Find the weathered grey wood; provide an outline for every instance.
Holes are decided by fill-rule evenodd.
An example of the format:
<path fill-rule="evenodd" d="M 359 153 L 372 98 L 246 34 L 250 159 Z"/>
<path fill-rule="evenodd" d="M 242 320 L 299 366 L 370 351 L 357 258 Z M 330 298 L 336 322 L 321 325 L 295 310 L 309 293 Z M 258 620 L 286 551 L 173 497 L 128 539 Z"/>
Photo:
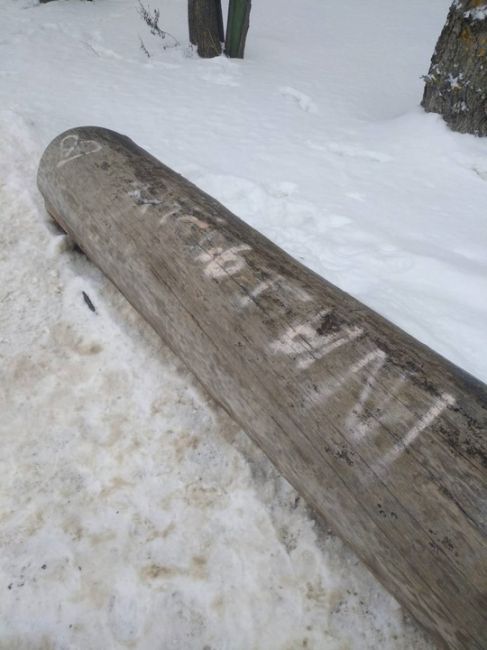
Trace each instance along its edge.
<path fill-rule="evenodd" d="M 487 392 L 486 387 L 287 255 L 207 195 L 121 135 L 104 129 L 86 126 L 63 133 L 48 146 L 39 166 L 38 183 L 50 214 L 106 274 L 186 364 L 217 401 L 243 426 L 292 484 L 369 566 L 375 575 L 437 639 L 453 649 L 487 648 L 486 591 L 486 469 Z"/>

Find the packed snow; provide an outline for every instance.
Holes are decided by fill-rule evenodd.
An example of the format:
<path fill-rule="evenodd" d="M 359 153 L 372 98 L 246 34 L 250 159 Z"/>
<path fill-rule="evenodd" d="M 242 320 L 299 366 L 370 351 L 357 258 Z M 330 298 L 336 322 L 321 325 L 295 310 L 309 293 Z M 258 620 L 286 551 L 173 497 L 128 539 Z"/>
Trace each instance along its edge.
<path fill-rule="evenodd" d="M 136 0 L 60 0 L 39 6 L 35 0 L 2 0 L 0 7 L 0 337 L 1 380 L 0 467 L 0 648 L 10 649 L 293 650 L 299 648 L 331 650 L 429 650 L 434 647 L 355 556 L 329 530 L 333 522 L 316 521 L 301 499 L 243 432 L 207 398 L 203 390 L 108 281 L 49 220 L 35 185 L 36 166 L 48 141 L 67 128 L 91 123 L 120 131 L 204 189 L 297 258 L 477 377 L 487 381 L 487 219 L 487 143 L 450 132 L 438 116 L 425 114 L 418 106 L 431 54 L 448 12 L 449 0 L 374 1 L 269 0 L 254 2 L 245 61 L 199 58 L 187 47 L 186 0 L 153 0 L 150 7 L 161 9 L 160 25 L 179 41 L 156 39 L 138 16 Z"/>

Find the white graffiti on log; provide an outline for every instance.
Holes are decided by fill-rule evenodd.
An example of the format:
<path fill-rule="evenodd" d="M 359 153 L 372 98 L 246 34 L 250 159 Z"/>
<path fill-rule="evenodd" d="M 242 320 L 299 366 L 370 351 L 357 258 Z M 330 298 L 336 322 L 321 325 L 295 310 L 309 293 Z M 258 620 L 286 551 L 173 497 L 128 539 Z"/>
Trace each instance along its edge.
<path fill-rule="evenodd" d="M 58 169 L 67 163 L 82 156 L 93 154 L 101 150 L 102 148 L 101 144 L 93 140 L 79 140 L 79 136 L 72 134 L 63 138 L 60 145 L 61 158 L 57 164 Z"/>
<path fill-rule="evenodd" d="M 178 222 L 186 223 L 194 225 L 201 230 L 206 230 L 210 227 L 208 223 L 194 216 L 190 215 L 182 215 L 178 220 Z"/>
<path fill-rule="evenodd" d="M 255 304 L 255 299 L 263 293 L 267 292 L 270 289 L 277 283 L 277 279 L 272 279 L 260 282 L 255 288 L 246 295 L 240 297 L 238 301 L 241 307 L 245 308 L 251 305 Z"/>
<path fill-rule="evenodd" d="M 427 427 L 431 426 L 446 408 L 455 404 L 456 400 L 450 393 L 442 393 L 435 401 L 427 412 L 404 436 L 401 441 L 395 444 L 391 451 L 386 454 L 382 461 L 386 466 L 393 463 L 417 438 Z"/>
<path fill-rule="evenodd" d="M 345 426 L 354 441 L 359 444 L 363 443 L 370 444 L 371 435 L 381 426 L 380 416 L 392 400 L 396 399 L 400 388 L 408 380 L 403 373 L 396 379 L 384 398 L 378 403 L 375 397 L 378 378 L 387 360 L 388 356 L 384 351 L 377 348 L 352 365 L 345 374 L 331 390 L 320 390 L 320 397 L 325 401 L 349 382 L 354 375 L 370 365 L 371 369 L 356 403 L 346 417 Z M 391 450 L 379 459 L 374 469 L 387 468 L 408 448 L 425 429 L 431 425 L 448 406 L 452 406 L 455 402 L 455 398 L 447 393 L 443 393 L 434 402 L 425 415 L 410 428 L 400 441 L 394 444 Z M 364 418 L 367 401 L 372 403 L 368 410 L 368 417 Z"/>
<path fill-rule="evenodd" d="M 382 350 L 378 348 L 367 354 L 361 359 L 351 366 L 344 377 L 340 382 L 340 384 L 346 383 L 353 375 L 359 372 L 365 367 L 370 366 L 371 368 L 362 388 L 358 400 L 347 416 L 345 423 L 346 428 L 351 433 L 353 438 L 359 440 L 370 433 L 371 427 L 370 422 L 364 423 L 364 412 L 366 403 L 370 398 L 376 385 L 378 376 L 386 361 L 388 355 Z"/>
<path fill-rule="evenodd" d="M 311 321 L 288 327 L 282 336 L 272 342 L 270 347 L 273 352 L 295 357 L 296 367 L 300 370 L 304 370 L 336 349 L 354 340 L 363 334 L 363 329 L 355 326 L 345 326 L 329 334 L 318 334 L 317 327 L 324 317 L 329 314 L 330 310 L 326 309 L 319 312 Z"/>
<path fill-rule="evenodd" d="M 180 204 L 174 202 L 172 206 L 159 218 L 159 225 L 164 226 L 172 219 L 176 224 L 185 223 L 196 226 L 200 230 L 206 231 L 210 227 L 208 223 L 192 215 L 189 215 L 182 212 L 183 208 Z"/>
<path fill-rule="evenodd" d="M 311 400 L 311 406 L 318 404 L 324 404 L 341 390 L 343 390 L 354 376 L 370 364 L 372 364 L 372 369 L 370 375 L 366 380 L 359 397 L 351 412 L 347 416 L 346 423 L 347 429 L 357 438 L 363 437 L 359 434 L 364 422 L 358 419 L 365 409 L 367 401 L 374 396 L 373 388 L 377 385 L 378 376 L 388 357 L 383 350 L 378 348 L 366 354 L 348 368 L 344 374 L 337 377 L 328 377 L 326 383 L 315 385 L 315 392 Z M 406 377 L 401 374 L 380 404 L 380 410 L 376 406 L 375 411 L 379 410 L 383 411 L 386 405 L 395 397 L 400 386 L 406 381 Z"/>
<path fill-rule="evenodd" d="M 166 225 L 169 220 L 173 217 L 177 217 L 180 214 L 181 210 L 180 206 L 178 204 L 174 204 L 174 207 L 170 208 L 161 216 L 159 220 L 159 224 L 162 226 Z"/>
<path fill-rule="evenodd" d="M 356 444 L 361 445 L 369 442 L 371 437 L 381 425 L 380 417 L 406 380 L 403 374 L 399 376 L 379 405 L 375 398 L 378 378 L 388 358 L 387 352 L 376 348 L 351 365 L 345 373 L 333 382 L 319 388 L 313 403 L 318 401 L 322 404 L 347 385 L 354 375 L 369 367 L 369 371 L 361 389 L 358 399 L 345 419 L 345 428 Z M 331 313 L 331 309 L 323 309 L 307 322 L 288 327 L 280 337 L 271 343 L 271 349 L 274 354 L 283 354 L 295 357 L 295 365 L 298 370 L 305 370 L 334 351 L 363 335 L 364 329 L 356 326 L 344 326 L 328 333 L 320 333 L 320 326 Z M 246 261 L 242 253 L 252 249 L 247 245 L 237 245 L 226 249 L 221 246 L 215 246 L 197 255 L 196 260 L 205 264 L 204 274 L 213 279 L 221 279 L 233 276 L 246 266 Z M 443 394 L 420 420 L 379 461 L 382 469 L 393 463 L 424 429 L 431 425 L 447 406 L 456 402 L 450 394 Z M 259 283 L 248 294 L 237 296 L 237 302 L 242 309 L 254 304 L 259 296 L 278 287 L 285 290 L 302 302 L 310 301 L 311 297 L 304 289 L 285 282 L 283 277 L 270 271 L 270 278 Z M 195 226 L 206 234 L 197 242 L 201 250 L 217 232 L 210 228 L 210 224 L 194 216 L 182 213 L 180 204 L 174 203 L 160 219 L 159 224 L 166 225 L 170 219 L 176 224 L 185 223 Z M 145 186 L 129 193 L 141 207 L 161 203 L 149 193 Z"/>
<path fill-rule="evenodd" d="M 376 399 L 376 389 L 379 376 L 388 358 L 387 352 L 376 348 L 351 365 L 343 375 L 319 388 L 312 402 L 322 404 L 347 385 L 353 377 L 369 366 L 369 370 L 358 398 L 345 420 L 345 428 L 356 445 L 368 444 L 381 425 L 380 417 L 390 402 L 396 398 L 401 387 L 407 379 L 402 373 L 379 404 Z M 332 352 L 362 336 L 364 332 L 363 328 L 356 326 L 343 326 L 333 331 L 320 333 L 320 326 L 331 313 L 331 309 L 323 309 L 307 322 L 288 327 L 280 337 L 269 345 L 273 353 L 294 357 L 297 370 L 307 370 L 317 361 L 324 358 Z M 206 251 L 202 250 L 195 260 L 204 263 L 204 274 L 213 279 L 229 278 L 243 269 L 247 263 L 242 253 L 252 249 L 246 244 L 229 247 L 215 246 Z M 423 417 L 380 459 L 374 469 L 385 468 L 392 464 L 447 407 L 455 403 L 455 398 L 445 393 L 438 398 Z M 251 291 L 236 298 L 242 310 L 256 303 L 256 298 L 279 287 L 303 303 L 313 299 L 305 290 L 288 282 L 280 275 L 270 271 L 270 278 L 259 282 Z M 170 220 L 176 225 L 181 224 L 193 225 L 206 234 L 197 242 L 201 250 L 219 233 L 211 229 L 209 223 L 192 215 L 184 214 L 180 205 L 175 202 L 159 219 L 160 225 L 167 225 Z M 141 185 L 128 193 L 144 211 L 150 206 L 161 204 L 160 200 L 150 193 L 148 185 Z"/>
<path fill-rule="evenodd" d="M 300 287 L 290 284 L 283 276 L 269 272 L 272 277 L 268 280 L 262 281 L 251 291 L 246 295 L 240 297 L 238 301 L 242 309 L 246 308 L 252 305 L 256 304 L 256 298 L 274 288 L 277 287 L 294 298 L 302 302 L 308 302 L 312 300 L 311 295 Z"/>
<path fill-rule="evenodd" d="M 357 401 L 345 418 L 345 429 L 359 447 L 363 444 L 370 444 L 370 438 L 381 425 L 380 415 L 385 412 L 387 405 L 396 398 L 402 385 L 407 381 L 407 377 L 402 373 L 393 383 L 380 405 L 375 398 L 378 378 L 388 359 L 387 353 L 377 347 L 350 366 L 344 375 L 334 381 L 333 385 L 319 386 L 316 397 L 311 400 L 312 404 L 319 403 L 324 404 L 335 394 L 346 386 L 354 376 L 369 365 L 370 370 L 361 390 Z M 301 370 L 307 369 L 318 360 L 322 359 L 336 349 L 351 342 L 364 333 L 360 327 L 345 327 L 327 335 L 318 334 L 316 327 L 331 310 L 323 310 L 309 322 L 288 328 L 279 339 L 270 344 L 273 352 L 295 357 L 296 367 Z M 393 463 L 415 440 L 424 430 L 432 424 L 447 407 L 455 403 L 454 396 L 444 392 L 435 401 L 423 417 L 409 429 L 401 441 L 397 442 L 380 460 L 376 466 L 384 468 Z M 368 410 L 369 415 L 365 418 L 366 407 L 368 402 L 372 403 Z"/>
<path fill-rule="evenodd" d="M 279 276 L 279 282 L 283 281 L 286 283 L 284 284 L 281 283 L 281 287 L 287 292 L 297 299 L 302 302 L 310 302 L 312 299 L 308 292 L 304 289 L 300 287 L 291 284 L 284 279 Z"/>
<path fill-rule="evenodd" d="M 196 259 L 206 264 L 204 271 L 205 275 L 213 279 L 219 279 L 236 274 L 244 268 L 246 264 L 245 258 L 240 253 L 251 250 L 251 247 L 247 245 L 234 246 L 224 251 L 221 247 L 212 248 L 207 252 L 202 252 Z"/>
<path fill-rule="evenodd" d="M 233 246 L 226 250 L 221 246 L 214 246 L 208 250 L 204 250 L 207 245 L 220 232 L 212 228 L 210 223 L 193 215 L 185 214 L 181 205 L 177 202 L 173 202 L 159 218 L 159 226 L 166 226 L 170 221 L 176 226 L 180 224 L 194 225 L 206 234 L 198 242 L 199 249 L 204 249 L 195 259 L 206 264 L 204 271 L 207 276 L 216 279 L 230 277 L 244 268 L 246 264 L 245 258 L 239 254 L 252 248 L 247 245 Z M 300 302 L 309 302 L 312 298 L 305 289 L 291 284 L 282 276 L 271 271 L 271 278 L 260 282 L 254 289 L 242 296 L 237 296 L 237 301 L 242 309 L 256 304 L 256 297 L 278 286 Z M 132 198 L 144 214 L 150 206 L 160 205 L 162 201 L 156 198 L 151 192 L 148 184 L 133 183 L 134 188 L 128 191 L 128 195 Z M 225 223 L 224 219 L 217 217 L 216 222 Z"/>

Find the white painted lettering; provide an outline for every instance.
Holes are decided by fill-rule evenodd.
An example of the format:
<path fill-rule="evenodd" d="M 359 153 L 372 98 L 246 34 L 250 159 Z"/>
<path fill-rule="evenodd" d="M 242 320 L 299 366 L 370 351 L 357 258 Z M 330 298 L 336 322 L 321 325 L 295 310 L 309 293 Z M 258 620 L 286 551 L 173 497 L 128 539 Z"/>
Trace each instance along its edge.
<path fill-rule="evenodd" d="M 196 259 L 206 264 L 204 271 L 207 276 L 214 279 L 218 279 L 236 274 L 244 268 L 246 264 L 245 258 L 240 254 L 251 249 L 249 245 L 240 245 L 224 250 L 220 247 L 214 248 L 200 254 Z"/>
<path fill-rule="evenodd" d="M 317 326 L 331 311 L 327 309 L 322 311 L 309 322 L 289 327 L 279 339 L 271 343 L 271 348 L 274 353 L 296 356 L 296 367 L 301 370 L 308 368 L 318 360 L 323 358 L 335 350 L 361 336 L 363 332 L 362 328 L 353 326 L 344 326 L 335 331 L 325 334 L 318 333 Z"/>
<path fill-rule="evenodd" d="M 63 138 L 60 144 L 61 158 L 57 164 L 58 168 L 75 159 L 85 155 L 89 155 L 100 151 L 102 148 L 101 144 L 93 140 L 79 140 L 79 136 L 74 133 Z"/>

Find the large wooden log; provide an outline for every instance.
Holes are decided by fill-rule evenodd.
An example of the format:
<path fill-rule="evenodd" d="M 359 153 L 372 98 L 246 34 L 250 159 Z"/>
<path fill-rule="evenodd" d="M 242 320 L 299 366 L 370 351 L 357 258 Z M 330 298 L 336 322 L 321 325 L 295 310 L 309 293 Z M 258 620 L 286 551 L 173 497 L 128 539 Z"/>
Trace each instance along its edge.
<path fill-rule="evenodd" d="M 112 281 L 186 364 L 211 394 L 259 444 L 283 474 L 363 560 L 382 583 L 441 643 L 451 648 L 484 650 L 487 646 L 486 593 L 486 467 L 487 387 L 302 265 L 228 211 L 223 206 L 123 136 L 102 128 L 86 127 L 64 132 L 49 145 L 41 160 L 37 182 L 50 214 Z"/>

